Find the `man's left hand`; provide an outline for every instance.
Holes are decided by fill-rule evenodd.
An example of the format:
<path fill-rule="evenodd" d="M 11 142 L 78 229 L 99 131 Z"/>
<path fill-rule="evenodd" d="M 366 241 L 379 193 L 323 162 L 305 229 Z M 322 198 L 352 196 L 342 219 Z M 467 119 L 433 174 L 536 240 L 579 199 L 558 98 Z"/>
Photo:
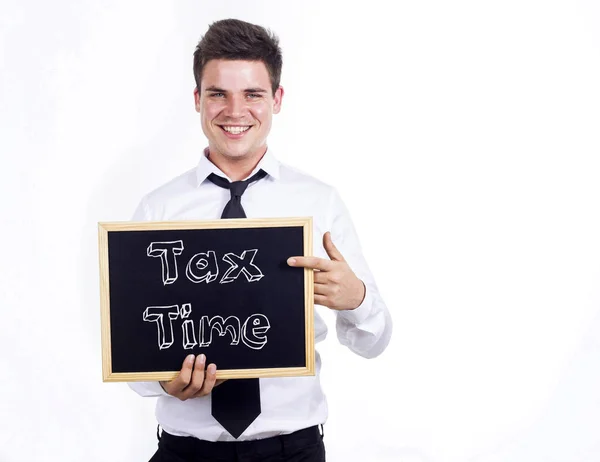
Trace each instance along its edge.
<path fill-rule="evenodd" d="M 364 299 L 366 290 L 363 282 L 356 276 L 332 241 L 330 232 L 325 232 L 323 239 L 323 245 L 330 259 L 297 256 L 288 258 L 288 265 L 295 267 L 302 267 L 315 270 L 314 275 L 314 303 L 337 310 L 349 310 L 357 308 Z"/>

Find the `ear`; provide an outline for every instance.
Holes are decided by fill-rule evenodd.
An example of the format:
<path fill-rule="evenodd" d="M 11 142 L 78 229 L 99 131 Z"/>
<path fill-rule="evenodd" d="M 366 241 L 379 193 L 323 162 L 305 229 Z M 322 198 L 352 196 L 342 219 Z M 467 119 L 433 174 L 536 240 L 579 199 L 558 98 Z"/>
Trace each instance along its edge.
<path fill-rule="evenodd" d="M 195 87 L 194 92 L 193 90 L 195 104 L 195 108 L 196 112 L 200 113 L 200 95 L 197 87 Z"/>
<path fill-rule="evenodd" d="M 274 95 L 274 99 L 273 112 L 274 114 L 278 114 L 280 111 L 283 97 L 284 93 L 284 88 L 281 86 L 279 86 Z"/>

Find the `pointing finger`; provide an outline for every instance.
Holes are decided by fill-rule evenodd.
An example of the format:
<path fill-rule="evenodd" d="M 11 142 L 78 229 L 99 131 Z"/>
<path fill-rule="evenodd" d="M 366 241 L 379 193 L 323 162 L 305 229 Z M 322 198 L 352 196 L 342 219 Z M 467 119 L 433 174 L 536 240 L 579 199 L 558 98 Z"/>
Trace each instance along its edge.
<path fill-rule="evenodd" d="M 331 261 L 322 258 L 316 257 L 290 257 L 287 262 L 289 266 L 309 268 L 312 269 L 317 269 L 323 271 L 328 271 L 331 267 Z"/>

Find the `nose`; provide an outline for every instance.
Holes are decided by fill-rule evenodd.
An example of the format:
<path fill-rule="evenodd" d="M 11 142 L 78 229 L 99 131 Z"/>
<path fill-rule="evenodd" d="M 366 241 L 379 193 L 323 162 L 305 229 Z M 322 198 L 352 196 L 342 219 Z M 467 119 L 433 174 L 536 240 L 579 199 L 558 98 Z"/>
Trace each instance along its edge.
<path fill-rule="evenodd" d="M 244 116 L 245 106 L 245 102 L 243 98 L 237 95 L 230 95 L 227 101 L 227 105 L 225 111 L 227 116 L 233 118 L 239 118 Z"/>

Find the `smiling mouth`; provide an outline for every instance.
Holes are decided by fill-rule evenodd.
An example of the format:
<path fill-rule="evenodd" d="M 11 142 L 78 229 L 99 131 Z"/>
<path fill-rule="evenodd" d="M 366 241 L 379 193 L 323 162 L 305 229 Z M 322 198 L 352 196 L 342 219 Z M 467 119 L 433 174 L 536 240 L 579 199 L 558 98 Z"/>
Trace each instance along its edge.
<path fill-rule="evenodd" d="M 240 135 L 247 132 L 252 126 L 234 126 L 218 125 L 222 130 L 228 134 L 235 135 Z"/>

